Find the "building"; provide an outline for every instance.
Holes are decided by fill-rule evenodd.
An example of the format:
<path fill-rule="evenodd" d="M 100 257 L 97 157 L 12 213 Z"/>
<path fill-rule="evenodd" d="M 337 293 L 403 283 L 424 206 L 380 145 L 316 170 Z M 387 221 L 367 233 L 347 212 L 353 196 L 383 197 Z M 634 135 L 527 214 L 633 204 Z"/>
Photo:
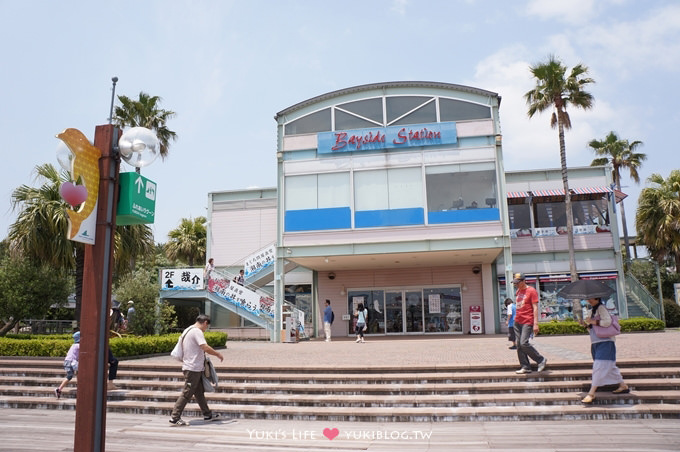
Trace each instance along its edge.
<path fill-rule="evenodd" d="M 504 327 L 502 303 L 506 296 L 506 282 L 514 271 L 525 272 L 540 291 L 542 320 L 571 316 L 571 302 L 557 298 L 554 293 L 570 278 L 563 191 L 560 170 L 504 171 L 498 94 L 471 87 L 435 82 L 391 82 L 359 86 L 332 92 L 295 104 L 277 114 L 277 188 L 211 193 L 209 199 L 210 236 L 208 254 L 229 272 L 243 266 L 252 254 L 270 246 L 275 257 L 273 268 L 247 278 L 247 283 L 267 290 L 276 302 L 274 315 L 285 299 L 303 311 L 307 329 L 317 330 L 325 299 L 330 299 L 337 318 L 332 328 L 334 336 L 353 335 L 354 312 L 360 302 L 369 309 L 369 335 L 499 333 Z M 606 279 L 618 291 L 611 301 L 618 305 L 623 275 L 610 170 L 606 166 L 569 169 L 574 212 L 577 268 L 582 277 Z M 232 315 L 226 323 L 232 326 L 247 326 Z M 283 328 L 281 315 L 276 315 L 275 331 Z"/>

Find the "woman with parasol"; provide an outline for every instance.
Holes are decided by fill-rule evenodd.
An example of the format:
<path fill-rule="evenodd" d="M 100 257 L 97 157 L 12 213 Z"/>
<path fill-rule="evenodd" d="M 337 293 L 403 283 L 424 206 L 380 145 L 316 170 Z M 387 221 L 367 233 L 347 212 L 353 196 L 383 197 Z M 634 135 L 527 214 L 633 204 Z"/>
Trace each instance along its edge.
<path fill-rule="evenodd" d="M 629 388 L 624 381 L 620 371 L 616 365 L 616 349 L 614 336 L 608 337 L 601 337 L 597 335 L 594 325 L 605 328 L 612 326 L 613 319 L 602 300 L 614 292 L 609 287 L 601 282 L 592 280 L 579 280 L 568 285 L 558 292 L 559 296 L 569 299 L 586 299 L 590 306 L 589 315 L 583 320 L 578 322 L 587 328 L 591 339 L 591 354 L 593 358 L 592 379 L 590 390 L 581 402 L 588 405 L 592 404 L 598 387 L 617 384 L 619 386 L 612 392 L 618 394 L 629 393 Z"/>

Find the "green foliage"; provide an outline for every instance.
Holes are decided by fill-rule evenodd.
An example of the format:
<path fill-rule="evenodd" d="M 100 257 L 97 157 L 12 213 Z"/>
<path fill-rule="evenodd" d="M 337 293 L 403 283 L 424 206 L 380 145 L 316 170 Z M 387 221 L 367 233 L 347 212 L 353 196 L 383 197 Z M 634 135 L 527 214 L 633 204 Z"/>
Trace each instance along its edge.
<path fill-rule="evenodd" d="M 541 335 L 583 334 L 587 334 L 586 328 L 573 321 L 559 321 L 553 320 L 553 321 L 540 324 L 539 333 Z M 622 332 L 647 331 L 659 331 L 664 329 L 664 323 L 660 320 L 641 317 L 626 319 L 620 319 L 619 322 Z"/>
<path fill-rule="evenodd" d="M 680 306 L 671 300 L 664 300 L 664 310 L 666 323 L 666 327 L 673 328 L 680 327 Z"/>
<path fill-rule="evenodd" d="M 64 357 L 73 343 L 71 335 L 59 335 L 47 336 L 13 335 L 13 337 L 0 338 L 0 356 L 35 356 Z M 162 354 L 169 353 L 174 347 L 180 335 L 178 333 L 154 336 L 110 338 L 110 349 L 116 357 L 129 357 L 154 354 Z M 206 342 L 212 347 L 223 347 L 227 340 L 227 334 L 222 332 L 205 332 Z"/>
<path fill-rule="evenodd" d="M 206 224 L 207 218 L 200 216 L 194 219 L 188 218 L 181 219 L 180 225 L 168 233 L 169 240 L 164 247 L 168 258 L 174 260 L 179 260 L 186 263 L 191 267 L 197 264 L 202 264 L 205 260 L 207 236 Z"/>
<path fill-rule="evenodd" d="M 127 309 L 127 300 L 134 300 L 135 312 L 134 321 L 128 327 L 131 333 L 139 335 L 153 335 L 157 327 L 160 333 L 164 333 L 176 325 L 174 308 L 166 302 L 160 303 L 158 295 L 159 289 L 156 272 L 141 269 L 133 272 L 120 280 L 114 290 L 116 297 L 121 303 L 124 309 Z"/>
<path fill-rule="evenodd" d="M 640 281 L 655 299 L 658 299 L 658 281 L 656 271 L 656 267 L 653 262 L 645 259 L 639 259 L 630 261 L 628 269 L 633 276 Z M 661 279 L 662 293 L 664 298 L 674 298 L 674 283 L 680 282 L 680 274 L 672 272 L 665 266 L 660 266 L 659 271 L 659 275 Z"/>
<path fill-rule="evenodd" d="M 48 312 L 51 305 L 60 305 L 66 302 L 69 294 L 69 280 L 65 275 L 51 267 L 34 263 L 25 258 L 5 258 L 0 264 L 0 318 L 5 322 L 5 326 L 0 332 L 0 336 L 5 334 L 17 321 L 26 318 L 43 318 Z"/>

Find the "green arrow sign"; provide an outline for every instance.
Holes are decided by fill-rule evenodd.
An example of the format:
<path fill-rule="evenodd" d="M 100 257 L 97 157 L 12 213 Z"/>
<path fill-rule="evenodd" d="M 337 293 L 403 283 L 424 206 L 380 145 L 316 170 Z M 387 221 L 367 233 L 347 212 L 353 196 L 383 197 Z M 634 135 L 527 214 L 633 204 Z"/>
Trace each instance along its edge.
<path fill-rule="evenodd" d="M 116 222 L 119 225 L 144 224 L 153 224 L 155 215 L 156 183 L 134 172 L 120 173 L 119 180 L 119 199 L 117 211 Z"/>

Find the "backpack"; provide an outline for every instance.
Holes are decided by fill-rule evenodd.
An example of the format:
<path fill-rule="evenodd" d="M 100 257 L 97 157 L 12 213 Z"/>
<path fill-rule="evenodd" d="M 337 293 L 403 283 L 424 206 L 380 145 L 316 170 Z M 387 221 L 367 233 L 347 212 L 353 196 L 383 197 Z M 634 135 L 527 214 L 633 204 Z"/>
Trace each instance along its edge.
<path fill-rule="evenodd" d="M 333 324 L 335 316 L 333 310 L 331 313 L 330 323 Z"/>

